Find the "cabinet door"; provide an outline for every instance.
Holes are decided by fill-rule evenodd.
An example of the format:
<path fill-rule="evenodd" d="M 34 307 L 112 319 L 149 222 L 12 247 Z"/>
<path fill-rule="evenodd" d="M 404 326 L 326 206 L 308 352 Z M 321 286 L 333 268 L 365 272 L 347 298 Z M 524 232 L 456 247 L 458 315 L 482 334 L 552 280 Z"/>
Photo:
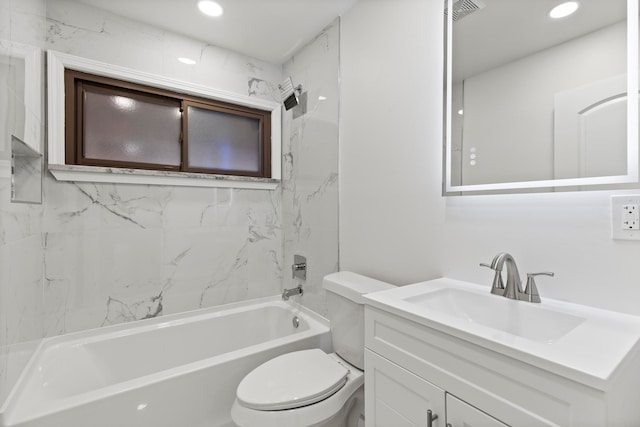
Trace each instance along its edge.
<path fill-rule="evenodd" d="M 446 394 L 446 415 L 447 427 L 508 427 L 507 425 L 499 421 L 474 407 L 464 402 L 449 394 Z"/>
<path fill-rule="evenodd" d="M 404 369 L 371 351 L 366 349 L 365 356 L 365 418 L 367 427 L 428 427 L 428 410 L 432 411 L 432 418 L 439 417 L 432 422 L 432 427 L 443 427 L 445 423 L 445 394 L 443 390 Z"/>

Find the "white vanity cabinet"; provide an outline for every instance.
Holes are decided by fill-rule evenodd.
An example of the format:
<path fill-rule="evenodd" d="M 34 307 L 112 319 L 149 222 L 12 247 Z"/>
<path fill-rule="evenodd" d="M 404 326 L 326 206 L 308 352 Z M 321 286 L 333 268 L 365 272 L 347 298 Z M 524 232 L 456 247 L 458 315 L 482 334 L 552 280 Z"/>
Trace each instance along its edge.
<path fill-rule="evenodd" d="M 365 355 L 365 400 L 365 418 L 367 427 L 406 427 L 427 426 L 429 410 L 440 419 L 444 418 L 445 406 L 445 394 L 444 390 L 402 368 L 386 359 L 367 349 Z"/>
<path fill-rule="evenodd" d="M 492 427 L 496 426 L 535 427 L 565 426 L 570 427 L 625 427 L 640 426 L 637 407 L 640 401 L 625 394 L 631 389 L 640 387 L 637 375 L 625 375 L 624 370 L 607 383 L 600 384 L 577 381 L 510 356 L 459 337 L 455 330 L 448 331 L 446 327 L 432 327 L 378 307 L 367 305 L 365 312 L 365 387 L 366 427 L 427 426 L 427 411 L 430 410 L 439 417 L 433 423 L 433 427 Z M 626 361 L 635 365 L 637 356 Z"/>
<path fill-rule="evenodd" d="M 446 415 L 447 427 L 507 427 L 507 425 L 501 422 L 472 406 L 449 394 L 446 394 Z"/>
<path fill-rule="evenodd" d="M 367 349 L 365 355 L 366 373 L 367 377 L 365 381 L 367 390 L 365 395 L 367 399 L 365 417 L 367 426 L 376 427 L 430 427 L 428 420 L 432 419 L 432 426 L 442 426 L 446 422 L 447 427 L 506 427 L 507 425 L 498 421 L 472 406 L 449 394 L 440 388 Z"/>

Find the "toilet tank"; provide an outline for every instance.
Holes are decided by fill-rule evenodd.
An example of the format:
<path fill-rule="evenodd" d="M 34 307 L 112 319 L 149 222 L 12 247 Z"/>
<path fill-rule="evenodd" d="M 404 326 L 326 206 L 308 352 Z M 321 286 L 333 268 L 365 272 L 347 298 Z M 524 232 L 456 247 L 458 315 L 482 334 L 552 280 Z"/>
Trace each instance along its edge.
<path fill-rule="evenodd" d="M 364 303 L 363 294 L 394 288 L 394 285 L 354 273 L 345 271 L 329 274 L 323 279 L 323 286 L 327 293 L 327 305 L 334 350 L 339 356 L 360 369 L 364 370 Z"/>

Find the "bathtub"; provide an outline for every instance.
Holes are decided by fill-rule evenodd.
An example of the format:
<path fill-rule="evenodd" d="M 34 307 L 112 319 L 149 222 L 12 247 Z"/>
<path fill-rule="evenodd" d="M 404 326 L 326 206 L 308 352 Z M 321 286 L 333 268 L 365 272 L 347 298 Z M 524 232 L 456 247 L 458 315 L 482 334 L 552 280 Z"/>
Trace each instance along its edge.
<path fill-rule="evenodd" d="M 207 427 L 231 426 L 230 413 L 237 385 L 246 374 L 261 363 L 286 352 L 316 347 L 331 352 L 331 341 L 327 321 L 310 311 L 274 297 L 169 316 L 45 339 L 31 359 L 6 402 L 0 415 L 0 426 L 11 427 Z M 294 327 L 293 317 L 299 318 L 299 327 Z"/>

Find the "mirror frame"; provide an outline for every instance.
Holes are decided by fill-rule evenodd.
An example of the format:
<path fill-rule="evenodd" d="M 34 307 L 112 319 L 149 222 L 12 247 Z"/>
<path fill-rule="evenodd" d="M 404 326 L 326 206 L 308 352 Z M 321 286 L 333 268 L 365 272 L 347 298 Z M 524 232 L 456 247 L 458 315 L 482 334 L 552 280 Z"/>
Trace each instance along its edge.
<path fill-rule="evenodd" d="M 451 149 L 452 145 L 451 136 L 452 117 L 453 111 L 449 108 L 452 104 L 452 18 L 452 14 L 444 14 L 444 111 L 443 196 L 452 196 L 466 194 L 491 193 L 516 193 L 520 190 L 533 191 L 550 191 L 545 189 L 579 186 L 583 189 L 602 189 L 602 185 L 614 185 L 638 183 L 640 178 L 639 171 L 639 106 L 638 97 L 628 96 L 631 93 L 638 93 L 639 47 L 638 37 L 639 19 L 639 0 L 627 0 L 627 175 L 578 178 L 554 179 L 534 181 L 511 182 L 487 184 L 457 185 L 451 185 Z M 447 10 L 452 10 L 454 0 L 446 0 Z"/>

